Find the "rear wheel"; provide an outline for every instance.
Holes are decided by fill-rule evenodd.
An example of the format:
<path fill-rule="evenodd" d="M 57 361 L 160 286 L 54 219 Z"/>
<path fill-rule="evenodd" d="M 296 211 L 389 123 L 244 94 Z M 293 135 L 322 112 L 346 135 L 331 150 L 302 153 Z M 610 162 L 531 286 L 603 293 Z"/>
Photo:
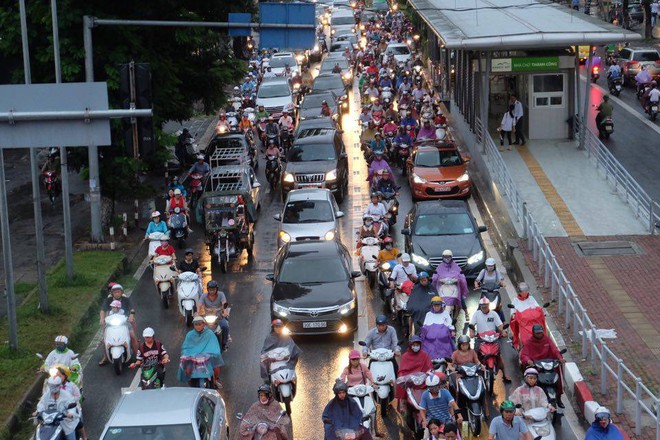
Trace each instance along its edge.
<path fill-rule="evenodd" d="M 116 375 L 121 375 L 123 367 L 123 364 L 121 358 L 118 358 L 113 360 L 113 368 Z"/>

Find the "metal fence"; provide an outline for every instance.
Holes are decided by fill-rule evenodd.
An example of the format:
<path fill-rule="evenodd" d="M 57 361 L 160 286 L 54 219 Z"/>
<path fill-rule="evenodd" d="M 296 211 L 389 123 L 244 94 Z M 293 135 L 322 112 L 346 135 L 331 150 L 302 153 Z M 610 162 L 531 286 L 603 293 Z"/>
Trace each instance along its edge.
<path fill-rule="evenodd" d="M 595 326 L 589 317 L 585 308 L 580 302 L 570 282 L 565 276 L 540 228 L 527 208 L 526 203 L 515 185 L 510 172 L 490 134 L 483 135 L 481 121 L 477 118 L 475 132 L 486 156 L 492 177 L 501 193 L 507 197 L 519 222 L 523 225 L 523 237 L 536 265 L 544 286 L 550 289 L 553 301 L 557 303 L 557 318 L 562 320 L 573 341 L 580 345 L 582 358 L 590 362 L 593 372 L 600 371 L 600 395 L 608 395 L 608 384 L 613 380 L 616 385 L 616 413 L 630 412 L 630 405 L 623 406 L 626 399 L 634 405 L 635 435 L 642 435 L 642 414 L 646 414 L 655 422 L 656 440 L 660 440 L 660 400 L 624 362 L 608 346 L 607 342 L 598 337 Z"/>
<path fill-rule="evenodd" d="M 650 197 L 647 193 L 627 171 L 598 138 L 598 137 L 588 129 L 584 131 L 586 135 L 584 146 L 589 158 L 605 179 L 630 207 L 637 217 L 648 226 L 649 233 L 654 234 L 656 229 L 656 225 L 660 220 L 660 205 Z M 576 115 L 574 125 L 576 136 L 580 137 L 580 118 Z"/>

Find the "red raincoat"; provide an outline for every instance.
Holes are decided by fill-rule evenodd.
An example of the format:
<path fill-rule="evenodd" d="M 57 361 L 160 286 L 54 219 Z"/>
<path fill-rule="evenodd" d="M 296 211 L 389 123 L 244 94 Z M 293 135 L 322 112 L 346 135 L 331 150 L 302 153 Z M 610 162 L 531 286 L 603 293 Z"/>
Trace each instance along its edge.
<path fill-rule="evenodd" d="M 432 359 L 425 351 L 420 349 L 420 351 L 416 353 L 409 349 L 402 355 L 398 372 L 398 377 L 402 377 L 417 372 L 427 372 L 433 368 Z M 398 399 L 406 399 L 406 394 L 404 388 L 397 384 L 395 397 Z"/>

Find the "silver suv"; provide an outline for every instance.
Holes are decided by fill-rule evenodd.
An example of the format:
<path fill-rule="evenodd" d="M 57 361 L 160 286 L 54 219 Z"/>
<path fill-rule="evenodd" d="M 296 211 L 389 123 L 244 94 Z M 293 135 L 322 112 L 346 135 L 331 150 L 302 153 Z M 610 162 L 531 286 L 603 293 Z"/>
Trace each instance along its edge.
<path fill-rule="evenodd" d="M 280 222 L 278 230 L 278 244 L 281 246 L 291 241 L 318 240 L 332 240 L 338 237 L 338 219 L 345 215 L 339 208 L 331 191 L 327 189 L 298 189 L 288 193 L 282 214 L 277 214 L 273 217 Z"/>
<path fill-rule="evenodd" d="M 624 83 L 635 83 L 634 78 L 641 70 L 643 65 L 648 70 L 652 77 L 656 77 L 660 72 L 660 53 L 654 48 L 633 48 L 629 47 L 621 50 L 618 57 L 617 62 L 621 69 L 623 75 Z"/>

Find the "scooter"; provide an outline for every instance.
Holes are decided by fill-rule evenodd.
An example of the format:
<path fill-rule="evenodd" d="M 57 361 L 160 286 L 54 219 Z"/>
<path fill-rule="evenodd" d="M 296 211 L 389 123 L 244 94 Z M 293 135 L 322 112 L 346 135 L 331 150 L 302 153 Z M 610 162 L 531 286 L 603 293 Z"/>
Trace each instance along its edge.
<path fill-rule="evenodd" d="M 426 380 L 426 373 L 418 372 L 397 378 L 396 383 L 400 385 L 405 389 L 407 398 L 407 404 L 410 411 L 407 415 L 407 420 L 404 421 L 408 426 L 410 430 L 414 433 L 414 438 L 422 438 L 425 426 L 423 426 L 420 412 L 423 408 L 420 406 L 422 393 L 426 390 L 425 382 Z"/>
<path fill-rule="evenodd" d="M 180 207 L 175 207 L 174 212 L 170 216 L 168 222 L 175 239 L 178 241 L 178 245 L 179 249 L 182 249 L 188 236 L 188 227 L 186 215 L 182 213 Z"/>
<path fill-rule="evenodd" d="M 600 125 L 598 128 L 599 134 L 599 138 L 602 139 L 609 139 L 610 135 L 612 134 L 614 130 L 614 126 L 612 117 L 607 117 L 602 120 Z"/>
<path fill-rule="evenodd" d="M 523 412 L 523 418 L 532 436 L 536 440 L 556 440 L 556 433 L 552 422 L 551 421 L 552 418 L 551 413 L 548 408 L 542 407 L 536 407 Z"/>
<path fill-rule="evenodd" d="M 362 412 L 363 418 L 362 426 L 371 433 L 372 437 L 375 437 L 376 408 L 373 397 L 374 388 L 370 385 L 366 384 L 360 384 L 348 388 L 347 393 L 358 405 L 358 406 Z"/>
<path fill-rule="evenodd" d="M 489 394 L 492 395 L 494 388 L 494 380 L 499 370 L 498 364 L 498 360 L 501 354 L 498 342 L 500 337 L 500 333 L 493 331 L 478 333 L 477 337 L 482 340 L 479 349 L 478 356 L 486 368 L 485 375 L 485 380 L 486 388 Z M 503 327 L 508 328 L 507 323 Z M 470 329 L 475 326 L 470 325 Z"/>
<path fill-rule="evenodd" d="M 177 301 L 180 314 L 185 318 L 186 327 L 190 327 L 192 324 L 193 315 L 197 312 L 197 305 L 200 299 L 200 281 L 198 275 L 193 272 L 183 272 L 178 276 L 177 297 Z"/>
<path fill-rule="evenodd" d="M 649 102 L 647 105 L 647 113 L 652 121 L 655 121 L 657 117 L 659 110 L 659 108 L 658 103 Z"/>
<path fill-rule="evenodd" d="M 615 96 L 619 96 L 622 89 L 622 79 L 620 78 L 614 78 L 616 79 L 611 79 L 608 81 L 609 89 L 610 93 Z"/>
<path fill-rule="evenodd" d="M 395 144 L 396 154 L 396 164 L 400 167 L 402 171 L 401 176 L 407 176 L 407 161 L 410 154 L 410 146 L 404 143 Z"/>
<path fill-rule="evenodd" d="M 222 340 L 223 336 L 222 334 L 223 330 L 221 326 L 219 325 L 221 320 L 224 318 L 228 320 L 231 309 L 228 303 L 224 303 L 222 308 L 215 308 L 213 309 L 209 308 L 205 309 L 205 313 L 203 316 L 208 328 L 215 334 L 222 351 L 226 351 Z"/>
<path fill-rule="evenodd" d="M 112 362 L 116 375 L 121 375 L 124 364 L 130 360 L 132 356 L 130 335 L 128 319 L 126 316 L 119 314 L 113 314 L 105 318 L 105 325 L 106 323 L 104 344 L 106 351 L 107 358 Z"/>
<path fill-rule="evenodd" d="M 502 311 L 502 307 L 500 289 L 499 285 L 491 289 L 490 289 L 482 285 L 481 290 L 481 294 L 480 298 L 486 297 L 490 301 L 489 308 L 491 311 L 495 311 L 503 322 L 505 321 L 503 312 Z"/>
<path fill-rule="evenodd" d="M 480 437 L 482 426 L 482 421 L 484 420 L 483 407 L 484 396 L 486 391 L 486 386 L 483 378 L 479 373 L 480 371 L 478 365 L 471 363 L 467 363 L 460 366 L 456 373 L 460 375 L 457 381 L 458 387 L 456 391 L 458 403 L 459 407 L 467 409 L 467 417 L 468 427 L 474 437 Z"/>
<path fill-rule="evenodd" d="M 191 180 L 190 189 L 189 194 L 190 192 L 190 209 L 194 212 L 195 207 L 197 202 L 201 196 L 203 191 L 202 183 L 203 181 L 203 175 L 199 173 L 194 173 L 189 176 Z"/>
<path fill-rule="evenodd" d="M 391 88 L 386 86 L 387 87 L 382 87 L 381 94 L 381 98 L 383 101 L 388 100 L 389 100 L 390 103 L 393 97 L 392 89 Z"/>
<path fill-rule="evenodd" d="M 169 240 L 169 230 L 168 233 L 156 232 L 150 233 L 148 236 L 149 243 L 148 250 L 148 257 L 154 257 L 156 254 L 156 250 L 161 244 L 162 240 Z"/>
<path fill-rule="evenodd" d="M 281 347 L 273 349 L 262 355 L 262 360 L 267 362 L 270 378 L 273 389 L 273 395 L 277 401 L 284 403 L 287 414 L 291 415 L 291 401 L 295 398 L 296 390 L 296 383 L 297 377 L 295 371 L 289 367 L 290 355 L 290 350 L 285 347 Z"/>
<path fill-rule="evenodd" d="M 185 376 L 190 377 L 192 386 L 196 388 L 214 389 L 215 387 L 214 372 L 209 361 L 210 357 L 206 352 L 192 356 L 182 356 L 180 359 L 180 368 L 186 372 Z"/>
<path fill-rule="evenodd" d="M 399 205 L 399 201 L 396 197 L 396 192 L 390 193 L 383 193 L 381 204 L 382 202 L 388 212 L 388 221 L 390 229 L 396 224 Z"/>
<path fill-rule="evenodd" d="M 70 374 L 68 380 L 73 383 L 78 387 L 82 395 L 83 385 L 83 370 L 80 363 L 78 358 L 79 354 L 76 353 L 74 356 L 74 362 L 69 366 Z M 48 373 L 49 377 L 54 377 L 58 371 L 55 364 L 49 368 L 45 364 L 41 367 L 41 371 Z M 36 353 L 36 356 L 40 359 L 45 361 L 45 357 L 40 353 Z M 47 378 L 45 378 L 43 386 L 43 390 L 45 393 L 47 386 Z"/>
<path fill-rule="evenodd" d="M 410 291 L 404 291 L 404 285 L 396 285 L 394 291 L 394 295 L 390 297 L 390 311 L 392 314 L 394 321 L 399 323 L 403 329 L 404 335 L 406 339 L 411 335 L 411 329 L 410 314 L 407 310 L 407 303 L 410 297 Z"/>
<path fill-rule="evenodd" d="M 557 390 L 560 377 L 556 370 L 561 363 L 555 359 L 542 359 L 534 361 L 535 367 L 539 373 L 538 378 L 538 384 L 545 392 L 548 399 L 548 403 L 556 408 L 558 399 Z M 553 423 L 559 421 L 560 414 L 556 411 L 553 415 Z M 565 353 L 567 349 L 562 349 L 560 353 Z"/>
<path fill-rule="evenodd" d="M 280 179 L 281 171 L 281 167 L 278 156 L 274 155 L 267 155 L 266 158 L 266 169 L 265 167 L 266 178 L 269 183 L 271 189 L 275 189 L 277 186 Z"/>
<path fill-rule="evenodd" d="M 386 414 L 387 406 L 394 398 L 394 385 L 396 377 L 394 367 L 394 351 L 384 348 L 379 348 L 370 351 L 369 356 L 370 360 L 369 367 L 377 387 L 375 395 L 376 403 L 380 406 L 382 418 Z M 359 345 L 366 346 L 365 341 L 359 341 Z"/>
<path fill-rule="evenodd" d="M 156 285 L 157 292 L 161 299 L 163 306 L 165 309 L 169 308 L 169 300 L 173 293 L 172 289 L 173 273 L 171 269 L 172 265 L 172 257 L 164 255 L 154 258 L 153 278 Z"/>
<path fill-rule="evenodd" d="M 594 66 L 592 69 L 591 74 L 591 81 L 594 83 L 596 83 L 600 76 L 600 69 L 598 66 Z"/>
<path fill-rule="evenodd" d="M 446 309 L 451 316 L 454 323 L 455 324 L 461 309 L 460 306 L 460 301 L 458 284 L 458 280 L 455 278 L 447 278 L 440 279 L 440 287 L 437 294 L 442 297 L 443 301 L 447 304 Z"/>
<path fill-rule="evenodd" d="M 38 422 L 34 438 L 36 440 L 58 440 L 63 438 L 63 428 L 61 427 L 61 423 L 67 415 L 63 412 L 58 412 L 56 408 L 49 408 L 37 415 L 34 420 Z M 72 410 L 77 407 L 77 403 L 71 403 L 67 408 L 68 410 Z"/>
<path fill-rule="evenodd" d="M 44 172 L 43 177 L 44 175 L 44 185 L 46 186 L 46 190 L 52 206 L 54 206 L 57 196 L 59 193 L 59 180 L 57 176 L 57 171 L 49 170 Z"/>
<path fill-rule="evenodd" d="M 380 250 L 379 240 L 374 237 L 365 237 L 361 239 L 362 245 L 359 250 L 360 254 L 359 263 L 361 272 L 367 277 L 369 286 L 372 290 L 376 284 L 378 266 L 377 261 L 378 254 Z"/>
<path fill-rule="evenodd" d="M 158 365 L 148 367 L 142 366 L 141 371 L 140 388 L 141 390 L 158 389 L 162 388 L 164 385 L 161 381 L 158 375 Z"/>

